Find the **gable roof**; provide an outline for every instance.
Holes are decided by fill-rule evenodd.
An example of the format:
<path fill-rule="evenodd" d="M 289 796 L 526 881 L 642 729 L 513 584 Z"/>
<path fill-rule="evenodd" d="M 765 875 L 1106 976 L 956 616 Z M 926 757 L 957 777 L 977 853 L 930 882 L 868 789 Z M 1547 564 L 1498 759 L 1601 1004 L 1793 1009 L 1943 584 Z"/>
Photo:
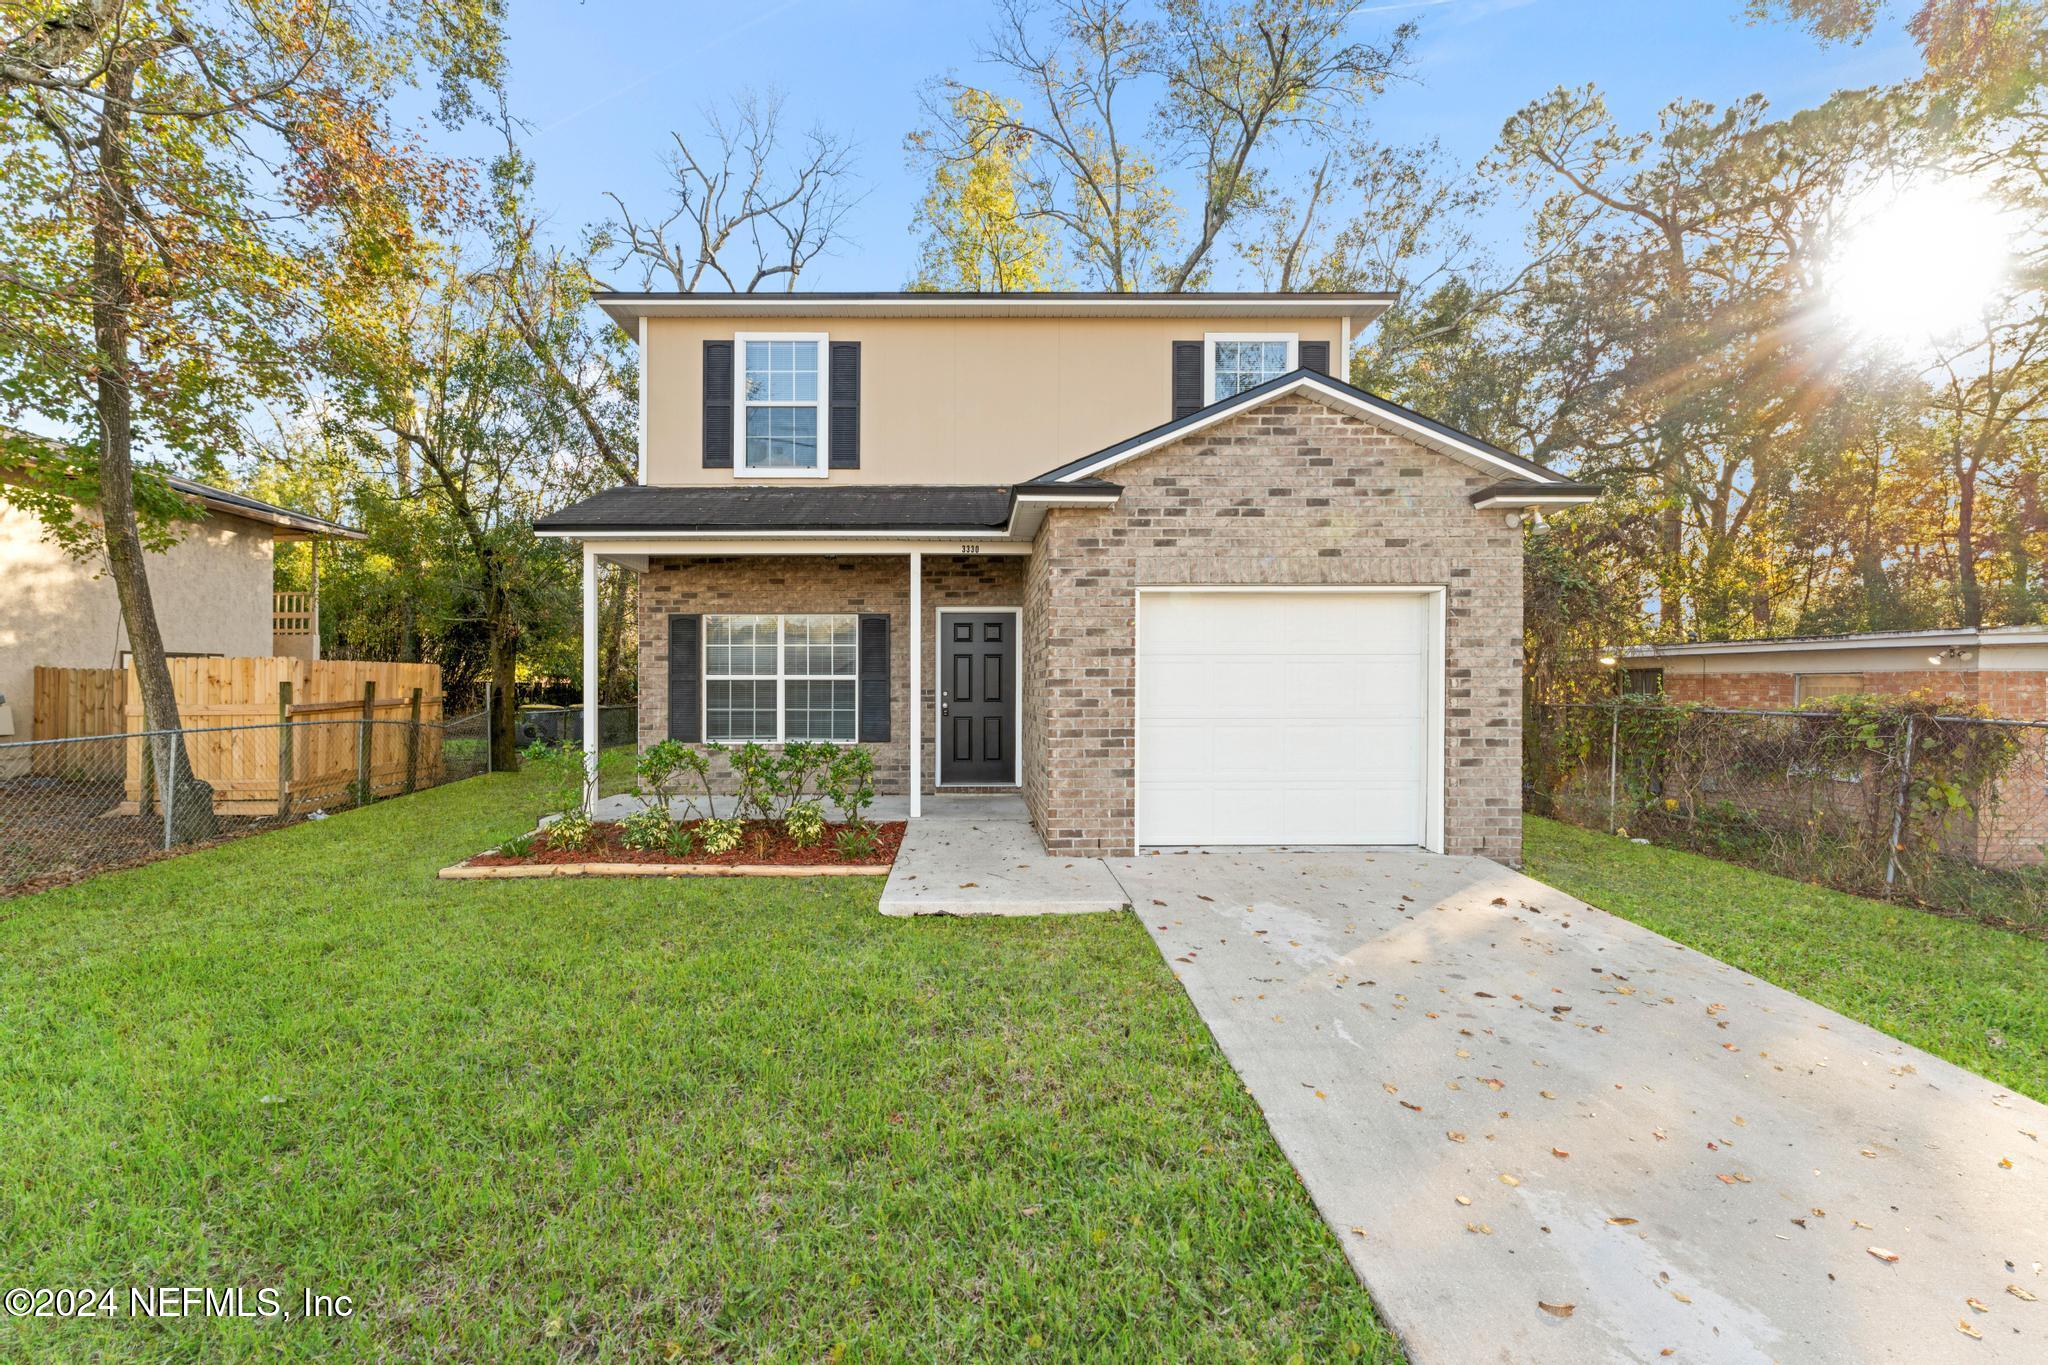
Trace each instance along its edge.
<path fill-rule="evenodd" d="M 1006 536 L 1019 533 L 1019 504 L 1114 502 L 1123 491 L 1116 485 L 1092 479 L 1050 488 L 1032 484 L 1012 486 L 944 485 L 851 485 L 806 487 L 626 485 L 609 488 L 535 521 L 536 532 L 544 536 L 571 537 L 639 535 L 862 534 L 891 533 L 907 537 Z M 1034 509 L 1026 507 L 1025 524 L 1035 529 Z"/>
<path fill-rule="evenodd" d="M 1400 434 L 1474 468 L 1503 474 L 1504 481 L 1481 491 L 1473 500 L 1483 506 L 1513 506 L 1518 497 L 1539 498 L 1550 506 L 1591 502 L 1599 489 L 1570 480 L 1555 471 L 1320 372 L 1298 368 L 1255 387 L 1070 462 L 1035 478 L 1034 483 L 1069 483 L 1097 475 L 1169 443 L 1186 438 L 1264 404 L 1301 393 L 1381 428 Z"/>

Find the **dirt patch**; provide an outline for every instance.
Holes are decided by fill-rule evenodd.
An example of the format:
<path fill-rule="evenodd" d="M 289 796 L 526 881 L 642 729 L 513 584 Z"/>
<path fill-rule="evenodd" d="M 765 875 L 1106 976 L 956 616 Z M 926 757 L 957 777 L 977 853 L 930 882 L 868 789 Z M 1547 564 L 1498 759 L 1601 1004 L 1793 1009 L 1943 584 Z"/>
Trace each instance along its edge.
<path fill-rule="evenodd" d="M 702 865 L 729 866 L 824 866 L 845 865 L 878 866 L 892 864 L 905 834 L 906 821 L 874 824 L 875 848 L 869 856 L 849 858 L 838 853 L 837 840 L 851 825 L 827 824 L 822 842 L 809 847 L 798 847 L 776 822 L 747 822 L 739 845 L 729 852 L 714 855 L 695 847 L 686 857 L 629 848 L 620 842 L 621 826 L 613 822 L 597 822 L 593 827 L 595 837 L 588 847 L 577 849 L 536 848 L 529 856 L 512 856 L 494 850 L 471 857 L 464 865 L 476 867 L 539 866 L 573 864 Z M 702 822 L 682 822 L 679 827 L 694 832 Z"/>
<path fill-rule="evenodd" d="M 16 896 L 66 885 L 106 871 L 135 866 L 279 826 L 276 819 L 221 817 L 219 839 L 164 849 L 162 815 L 127 816 L 110 813 L 124 797 L 120 782 L 74 781 L 50 776 L 0 780 L 0 896 Z"/>

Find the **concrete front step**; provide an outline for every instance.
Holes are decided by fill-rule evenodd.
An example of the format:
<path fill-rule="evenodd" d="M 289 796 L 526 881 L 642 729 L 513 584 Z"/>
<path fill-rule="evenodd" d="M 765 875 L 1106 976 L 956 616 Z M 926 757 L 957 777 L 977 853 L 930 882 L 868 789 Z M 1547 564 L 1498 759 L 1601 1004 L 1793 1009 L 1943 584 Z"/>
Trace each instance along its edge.
<path fill-rule="evenodd" d="M 878 907 L 884 915 L 973 915 L 1026 916 L 1114 911 L 1128 908 L 1128 897 L 1101 859 L 1049 856 L 1033 827 L 1022 820 L 926 819 L 911 822 Z"/>

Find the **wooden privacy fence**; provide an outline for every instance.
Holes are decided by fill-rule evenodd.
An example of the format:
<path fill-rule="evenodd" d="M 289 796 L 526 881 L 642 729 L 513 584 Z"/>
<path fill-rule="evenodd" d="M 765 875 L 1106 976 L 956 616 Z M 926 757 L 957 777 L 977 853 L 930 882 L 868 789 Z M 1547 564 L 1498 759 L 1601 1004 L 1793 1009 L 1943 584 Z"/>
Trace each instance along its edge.
<path fill-rule="evenodd" d="M 31 739 L 46 740 L 85 736 L 119 735 L 126 730 L 126 673 L 114 668 L 64 668 L 36 666 L 33 671 Z M 36 776 L 63 776 L 75 770 L 112 774 L 120 763 L 121 740 L 102 743 L 39 746 L 31 751 L 31 773 Z"/>
<path fill-rule="evenodd" d="M 318 805 L 400 793 L 441 780 L 443 700 L 439 665 L 263 657 L 169 659 L 189 760 L 195 775 L 213 786 L 216 813 L 243 816 L 283 816 Z M 155 796 L 148 744 L 127 744 L 125 809 L 147 809 Z M 136 734 L 147 729 L 133 676 L 126 679 L 125 731 Z"/>

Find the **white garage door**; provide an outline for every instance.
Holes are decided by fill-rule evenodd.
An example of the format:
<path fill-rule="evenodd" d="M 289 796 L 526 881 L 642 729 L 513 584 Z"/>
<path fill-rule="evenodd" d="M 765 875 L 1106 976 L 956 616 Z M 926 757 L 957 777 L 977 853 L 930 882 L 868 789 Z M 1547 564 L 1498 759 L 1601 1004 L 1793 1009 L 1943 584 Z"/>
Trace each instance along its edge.
<path fill-rule="evenodd" d="M 1145 591 L 1140 598 L 1138 701 L 1138 843 L 1145 845 L 1254 844 L 1354 844 L 1423 845 L 1433 597 L 1418 593 Z"/>

